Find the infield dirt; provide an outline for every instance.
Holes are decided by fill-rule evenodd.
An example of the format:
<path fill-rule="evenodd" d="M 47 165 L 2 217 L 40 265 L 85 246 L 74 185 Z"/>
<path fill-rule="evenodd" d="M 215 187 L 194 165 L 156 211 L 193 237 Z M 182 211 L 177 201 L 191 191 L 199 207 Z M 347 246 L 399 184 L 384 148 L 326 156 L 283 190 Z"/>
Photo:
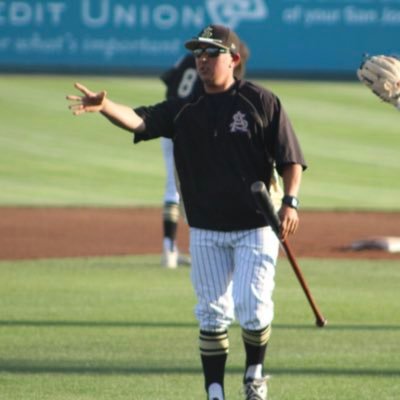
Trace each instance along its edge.
<path fill-rule="evenodd" d="M 125 255 L 142 254 L 161 254 L 162 231 L 161 208 L 25 208 L 3 207 L 0 210 L 0 259 L 4 260 Z M 400 237 L 400 213 L 366 212 L 330 212 L 300 211 L 301 225 L 296 235 L 289 240 L 294 253 L 299 257 L 332 258 L 359 258 L 400 260 L 400 253 L 390 253 L 380 250 L 367 250 L 357 251 L 349 249 L 350 244 L 355 241 L 376 236 L 389 236 Z M 181 252 L 188 252 L 188 227 L 181 219 L 178 231 L 178 242 Z"/>

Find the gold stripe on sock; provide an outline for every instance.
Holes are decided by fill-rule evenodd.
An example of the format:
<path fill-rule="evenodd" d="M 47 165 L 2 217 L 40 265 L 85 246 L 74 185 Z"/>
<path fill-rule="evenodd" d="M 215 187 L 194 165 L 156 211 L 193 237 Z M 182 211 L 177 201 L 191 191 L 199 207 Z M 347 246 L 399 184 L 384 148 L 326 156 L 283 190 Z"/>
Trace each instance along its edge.
<path fill-rule="evenodd" d="M 271 334 L 271 326 L 269 325 L 264 329 L 260 331 L 253 331 L 242 329 L 242 337 L 244 342 L 250 345 L 255 346 L 263 346 L 267 344 L 270 338 Z"/>
<path fill-rule="evenodd" d="M 174 203 L 165 203 L 163 209 L 163 218 L 165 221 L 178 222 L 179 218 L 180 211 L 179 209 L 179 205 Z"/>
<path fill-rule="evenodd" d="M 225 332 L 218 334 L 211 334 L 209 335 L 203 332 L 199 335 L 199 345 L 201 354 L 207 356 L 213 356 L 225 354 L 229 353 L 229 340 L 227 332 Z"/>

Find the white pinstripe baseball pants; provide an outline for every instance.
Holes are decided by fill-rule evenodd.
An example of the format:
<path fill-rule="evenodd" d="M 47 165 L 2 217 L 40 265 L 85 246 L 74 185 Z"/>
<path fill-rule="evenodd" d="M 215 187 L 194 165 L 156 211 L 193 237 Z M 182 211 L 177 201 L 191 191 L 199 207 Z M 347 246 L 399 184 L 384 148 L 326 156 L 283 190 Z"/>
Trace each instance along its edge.
<path fill-rule="evenodd" d="M 192 262 L 191 274 L 192 282 L 197 298 L 195 313 L 200 325 L 200 329 L 207 331 L 219 331 L 226 330 L 236 316 L 242 328 L 250 330 L 258 330 L 264 328 L 272 322 L 274 311 L 272 297 L 274 286 L 275 267 L 279 249 L 279 242 L 272 230 L 268 227 L 255 229 L 229 232 L 224 232 L 190 228 L 190 247 Z"/>
<path fill-rule="evenodd" d="M 175 168 L 173 152 L 173 143 L 171 139 L 161 137 L 161 145 L 163 153 L 164 163 L 165 161 L 166 178 L 164 194 L 164 202 L 170 202 L 174 203 L 179 204 L 180 199 L 180 195 L 178 191 L 176 182 L 175 173 Z"/>

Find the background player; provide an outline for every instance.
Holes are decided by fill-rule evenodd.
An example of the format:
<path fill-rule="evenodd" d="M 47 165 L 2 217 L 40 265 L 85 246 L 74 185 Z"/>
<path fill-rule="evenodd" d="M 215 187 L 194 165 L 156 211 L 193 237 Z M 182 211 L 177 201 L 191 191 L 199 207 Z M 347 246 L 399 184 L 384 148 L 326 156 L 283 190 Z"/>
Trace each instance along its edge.
<path fill-rule="evenodd" d="M 196 314 L 200 329 L 200 350 L 206 389 L 209 400 L 224 400 L 224 373 L 229 348 L 228 329 L 236 315 L 241 327 L 246 357 L 243 381 L 246 400 L 266 400 L 267 388 L 263 367 L 274 314 L 272 296 L 274 285 L 275 266 L 279 249 L 279 241 L 256 208 L 250 189 L 252 183 L 261 180 L 269 187 L 275 162 L 283 181 L 285 195 L 279 214 L 281 221 L 281 236 L 284 241 L 287 236 L 296 232 L 299 222 L 296 204 L 305 162 L 292 126 L 278 98 L 271 92 L 250 82 L 234 79 L 233 69 L 240 62 L 239 39 L 230 29 L 219 25 L 210 25 L 184 45 L 195 54 L 197 71 L 203 83 L 205 94 L 191 101 L 169 100 L 152 106 L 133 108 L 110 101 L 105 92 L 95 93 L 79 84 L 75 85 L 84 96 L 69 95 L 67 99 L 76 102 L 69 107 L 77 115 L 87 112 L 100 112 L 115 124 L 135 134 L 135 143 L 163 136 L 174 139 L 174 158 L 182 192 L 187 220 L 190 227 L 190 247 L 192 259 L 191 278 L 197 298 Z"/>
<path fill-rule="evenodd" d="M 176 242 L 178 223 L 180 215 L 180 194 L 177 186 L 173 153 L 173 143 L 171 139 L 161 137 L 161 143 L 166 171 L 166 178 L 163 207 L 163 253 L 161 261 L 161 265 L 168 268 L 175 268 L 179 265 L 190 265 L 190 257 L 180 253 Z M 181 58 L 175 66 L 164 73 L 161 77 L 167 88 L 166 95 L 167 100 L 177 98 L 186 99 L 198 96 L 203 92 L 203 85 L 197 75 L 195 57 L 190 53 Z M 245 68 L 249 55 L 249 51 L 245 43 L 241 41 L 239 50 L 240 54 L 240 63 L 235 67 L 234 74 L 239 79 L 243 79 L 245 72 Z"/>

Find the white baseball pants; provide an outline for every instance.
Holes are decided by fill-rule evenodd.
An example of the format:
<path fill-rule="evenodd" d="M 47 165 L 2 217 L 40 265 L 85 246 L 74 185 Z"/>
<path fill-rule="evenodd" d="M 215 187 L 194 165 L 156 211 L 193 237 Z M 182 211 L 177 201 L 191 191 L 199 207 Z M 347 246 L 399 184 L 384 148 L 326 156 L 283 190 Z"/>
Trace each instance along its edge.
<path fill-rule="evenodd" d="M 273 321 L 274 309 L 272 298 L 274 287 L 275 267 L 279 250 L 279 241 L 270 227 L 255 229 L 230 232 L 223 232 L 190 228 L 190 249 L 192 261 L 191 274 L 192 282 L 197 298 L 195 313 L 200 325 L 200 330 L 211 331 L 225 331 L 236 317 L 243 329 L 256 330 L 263 329 Z"/>

